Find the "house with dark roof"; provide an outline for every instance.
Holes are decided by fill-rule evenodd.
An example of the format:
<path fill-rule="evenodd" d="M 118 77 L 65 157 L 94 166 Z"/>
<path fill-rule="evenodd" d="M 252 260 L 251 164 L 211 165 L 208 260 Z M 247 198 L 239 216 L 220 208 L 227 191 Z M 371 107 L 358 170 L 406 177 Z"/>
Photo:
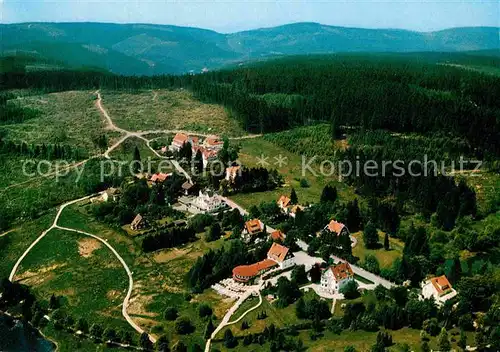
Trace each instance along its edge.
<path fill-rule="evenodd" d="M 146 227 L 146 222 L 142 215 L 141 214 L 137 214 L 130 226 L 131 229 L 134 230 L 138 230 L 142 229 Z"/>
<path fill-rule="evenodd" d="M 422 290 L 421 294 L 422 298 L 426 299 L 432 297 L 435 301 L 438 306 L 440 306 L 457 295 L 456 289 L 455 291 L 445 275 L 431 278 L 422 283 Z"/>
<path fill-rule="evenodd" d="M 343 262 L 325 269 L 322 274 L 321 279 L 321 289 L 329 293 L 336 293 L 350 281 L 354 279 L 354 274 L 352 269 L 348 262 Z"/>

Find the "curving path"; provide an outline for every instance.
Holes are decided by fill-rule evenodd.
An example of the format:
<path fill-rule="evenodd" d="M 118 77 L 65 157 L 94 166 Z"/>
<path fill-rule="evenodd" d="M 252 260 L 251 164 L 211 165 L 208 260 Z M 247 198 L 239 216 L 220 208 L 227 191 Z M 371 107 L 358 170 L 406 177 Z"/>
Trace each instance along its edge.
<path fill-rule="evenodd" d="M 133 288 L 133 280 L 132 273 L 123 259 L 115 249 L 105 240 L 95 235 L 86 232 L 57 225 L 63 210 L 68 206 L 84 200 L 89 199 L 93 195 L 89 195 L 84 197 L 67 202 L 61 205 L 51 226 L 42 233 L 25 251 L 18 259 L 13 267 L 8 279 L 12 282 L 21 263 L 31 250 L 53 229 L 58 229 L 81 234 L 92 237 L 106 245 L 121 263 L 127 273 L 129 280 L 129 285 L 127 293 L 122 305 L 122 314 L 128 323 L 139 333 L 144 333 L 144 330 L 135 323 L 127 313 L 127 309 Z M 182 130 L 156 130 L 133 132 L 123 129 L 115 125 L 112 119 L 102 104 L 102 99 L 99 89 L 95 93 L 97 97 L 95 105 L 104 117 L 107 123 L 107 129 L 126 134 L 106 150 L 103 154 L 97 155 L 69 166 L 63 170 L 67 170 L 81 166 L 91 159 L 103 156 L 108 159 L 112 159 L 109 154 L 126 140 L 131 137 L 136 137 L 145 141 L 147 145 L 157 156 L 161 157 L 150 145 L 150 140 L 144 137 L 144 135 L 153 134 L 167 134 L 184 133 L 203 137 L 207 137 L 210 135 Z M 225 326 L 238 322 L 249 312 L 257 308 L 262 302 L 262 298 L 259 293 L 260 300 L 258 305 L 248 310 L 237 320 L 230 323 L 228 322 L 233 313 L 241 304 L 254 290 L 244 294 L 231 309 L 227 313 L 222 322 L 214 332 L 213 337 Z M 176 161 L 174 165 L 178 171 L 184 174 L 190 182 L 191 178 L 186 172 Z M 262 135 L 249 135 L 245 136 L 229 138 L 233 140 L 248 139 L 260 137 Z M 33 179 L 6 187 L 1 191 L 31 182 Z M 152 336 L 148 334 L 150 340 L 154 343 L 156 341 Z M 55 176 L 56 172 L 52 174 L 43 175 L 46 177 Z M 210 345 L 210 339 L 207 343 L 207 349 Z M 10 231 L 0 235 L 3 236 L 10 232 Z"/>
<path fill-rule="evenodd" d="M 129 281 L 129 285 L 127 293 L 122 304 L 122 315 L 131 326 L 140 334 L 144 333 L 144 330 L 137 325 L 130 317 L 127 312 L 127 309 L 133 288 L 133 279 L 131 271 L 124 260 L 112 246 L 105 240 L 95 235 L 86 232 L 57 225 L 58 222 L 63 210 L 68 206 L 92 197 L 92 194 L 63 204 L 59 209 L 52 225 L 39 236 L 28 248 L 21 256 L 15 264 L 9 276 L 9 280 L 13 281 L 16 273 L 22 261 L 33 248 L 37 244 L 53 229 L 58 229 L 71 232 L 75 232 L 81 234 L 92 237 L 101 242 L 106 246 L 107 246 L 120 262 L 128 275 Z M 156 341 L 150 334 L 149 337 L 154 344 Z"/>
<path fill-rule="evenodd" d="M 211 335 L 210 339 L 207 340 L 205 348 L 205 352 L 209 352 L 210 350 L 211 342 L 222 329 L 227 326 L 237 323 L 242 319 L 250 312 L 256 309 L 261 305 L 263 301 L 260 292 L 260 287 L 254 290 L 249 290 L 244 293 L 232 307 L 231 307 L 223 318 L 221 322 L 213 332 Z M 242 314 L 236 321 L 228 322 L 231 317 L 245 300 L 249 298 L 255 291 L 259 296 L 259 303 L 255 306 L 249 309 Z"/>

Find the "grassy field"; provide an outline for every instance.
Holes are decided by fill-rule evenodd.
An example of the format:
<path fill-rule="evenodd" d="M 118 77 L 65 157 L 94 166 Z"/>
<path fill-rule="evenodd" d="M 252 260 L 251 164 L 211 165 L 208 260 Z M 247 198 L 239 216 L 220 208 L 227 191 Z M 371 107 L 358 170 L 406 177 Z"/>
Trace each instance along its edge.
<path fill-rule="evenodd" d="M 233 300 L 222 297 L 210 290 L 198 295 L 190 295 L 184 280 L 185 276 L 197 258 L 210 248 L 215 249 L 226 243 L 222 240 L 207 243 L 202 239 L 182 247 L 159 251 L 148 254 L 141 252 L 140 239 L 128 236 L 122 229 L 113 229 L 93 219 L 87 212 L 88 202 L 68 207 L 61 216 L 60 225 L 78 229 L 97 234 L 108 241 L 122 256 L 133 273 L 134 279 L 134 287 L 128 311 L 135 322 L 148 331 L 154 330 L 153 335 L 158 336 L 165 333 L 174 342 L 181 339 L 188 345 L 195 343 L 203 345 L 203 336 L 206 323 L 206 319 L 199 318 L 197 313 L 198 305 L 202 303 L 208 303 L 213 309 L 217 320 L 221 318 L 233 303 Z M 176 307 L 179 311 L 179 315 L 189 317 L 195 327 L 195 331 L 192 335 L 180 336 L 175 333 L 174 322 L 166 321 L 163 317 L 164 310 L 169 306 Z M 75 290 L 79 290 L 79 286 L 75 286 Z"/>
<path fill-rule="evenodd" d="M 26 222 L 16 228 L 11 232 L 1 237 L 0 238 L 0 278 L 4 278 L 8 277 L 15 263 L 22 254 L 39 235 L 52 224 L 55 214 L 55 209 L 35 221 L 30 222 Z"/>
<path fill-rule="evenodd" d="M 353 249 L 353 255 L 360 258 L 360 262 L 363 263 L 367 255 L 374 255 L 379 262 L 381 268 L 390 268 L 392 264 L 397 258 L 401 258 L 403 253 L 404 244 L 401 240 L 394 238 L 389 238 L 390 244 L 390 250 L 386 251 L 383 247 L 384 240 L 385 234 L 379 230 L 379 243 L 381 244 L 381 248 L 377 249 L 367 249 L 364 244 L 362 232 L 357 232 L 352 234 L 357 240 L 357 245 Z"/>
<path fill-rule="evenodd" d="M 302 160 L 301 156 L 290 152 L 283 148 L 261 138 L 240 141 L 241 149 L 239 156 L 241 163 L 248 167 L 256 167 L 261 166 L 258 162 L 262 156 L 268 157 L 266 167 L 270 169 L 276 168 L 283 176 L 285 180 L 283 187 L 273 191 L 247 194 L 238 194 L 229 197 L 242 206 L 248 209 L 250 206 L 259 204 L 263 201 L 277 201 L 282 194 L 289 195 L 292 187 L 295 188 L 300 203 L 302 204 L 319 202 L 322 190 L 327 183 L 331 183 L 337 187 L 341 200 L 349 200 L 355 197 L 353 190 L 344 183 L 338 181 L 338 178 L 334 176 L 329 177 L 320 175 L 314 175 L 307 170 L 302 175 Z M 309 187 L 303 188 L 300 185 L 300 180 L 304 178 L 308 181 Z M 281 158 L 286 158 L 286 163 L 280 166 L 275 158 Z M 316 165 L 311 168 L 318 171 L 318 166 Z"/>
<path fill-rule="evenodd" d="M 302 330 L 297 338 L 302 340 L 308 351 L 321 352 L 342 352 L 346 346 L 352 345 L 358 351 L 369 351 L 372 345 L 376 342 L 377 332 L 353 331 L 345 330 L 339 335 L 327 331 L 323 332 L 323 336 L 316 340 L 311 340 L 309 332 Z M 400 351 L 403 344 L 408 344 L 413 352 L 420 352 L 420 330 L 406 328 L 394 331 L 389 329 L 388 331 L 393 337 L 393 344 L 387 351 L 394 352 Z M 263 345 L 253 344 L 249 346 L 243 346 L 241 339 L 238 345 L 235 349 L 227 349 L 222 342 L 213 343 L 211 351 L 219 350 L 224 352 L 231 351 L 237 352 L 252 351 L 268 351 L 270 347 L 269 342 Z M 450 335 L 459 333 L 456 328 L 448 332 L 452 341 L 451 345 L 455 350 L 459 349 L 454 339 L 458 341 L 458 336 L 452 336 Z M 438 342 L 437 337 L 430 337 L 429 345 L 433 351 L 438 349 Z M 473 333 L 467 333 L 469 343 L 473 345 Z"/>
<path fill-rule="evenodd" d="M 75 233 L 55 229 L 48 233 L 30 252 L 22 262 L 15 279 L 31 287 L 37 295 L 44 299 L 48 300 L 52 294 L 64 297 L 64 307 L 70 315 L 77 319 L 83 317 L 90 323 L 97 322 L 122 330 L 126 329 L 132 331 L 130 326 L 125 321 L 121 314 L 121 304 L 128 288 L 128 278 L 122 266 L 116 257 L 110 253 L 109 249 L 95 239 Z"/>
<path fill-rule="evenodd" d="M 230 118 L 223 107 L 219 105 L 202 103 L 194 98 L 190 92 L 182 90 L 167 90 L 143 91 L 135 93 L 127 93 L 112 91 L 106 91 L 102 93 L 103 103 L 117 126 L 131 131 L 167 129 L 180 129 L 204 133 L 216 133 L 231 136 L 238 136 L 246 134 L 235 120 Z"/>
<path fill-rule="evenodd" d="M 94 105 L 95 95 L 90 91 L 65 91 L 67 92 L 54 93 L 39 95 L 23 96 L 16 100 L 22 105 L 33 108 L 40 111 L 40 116 L 36 118 L 28 120 L 23 123 L 4 126 L 1 128 L 7 131 L 7 139 L 20 140 L 30 143 L 41 144 L 53 143 L 68 144 L 82 148 L 92 153 L 97 151 L 92 141 L 92 136 L 100 133 L 104 133 L 104 124 L 99 112 Z"/>
<path fill-rule="evenodd" d="M 231 329 L 231 330 L 235 336 L 242 336 L 254 333 L 262 332 L 266 326 L 273 324 L 278 328 L 283 328 L 288 325 L 293 324 L 297 324 L 304 321 L 297 318 L 295 312 L 296 303 L 290 305 L 284 308 L 278 308 L 273 302 L 269 302 L 266 297 L 263 297 L 263 302 L 260 307 L 250 312 L 239 322 L 222 329 L 217 336 L 217 338 L 222 338 L 226 329 Z M 235 313 L 231 319 L 232 322 L 239 317 L 248 309 L 256 305 L 259 299 L 253 298 L 244 303 Z M 312 290 L 310 290 L 304 294 L 304 298 L 306 301 L 314 298 L 319 299 L 319 296 Z M 241 321 L 247 321 L 250 325 L 249 329 L 241 330 Z M 262 312 L 266 312 L 267 316 L 264 320 L 257 320 L 257 315 Z"/>

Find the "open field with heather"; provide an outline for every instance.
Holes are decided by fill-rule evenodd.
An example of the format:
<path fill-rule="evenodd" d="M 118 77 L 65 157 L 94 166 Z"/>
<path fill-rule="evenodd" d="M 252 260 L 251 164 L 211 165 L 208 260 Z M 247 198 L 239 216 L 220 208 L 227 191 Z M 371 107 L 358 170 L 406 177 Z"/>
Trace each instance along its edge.
<path fill-rule="evenodd" d="M 93 142 L 93 137 L 106 134 L 110 140 L 116 137 L 116 133 L 105 130 L 105 122 L 94 104 L 95 100 L 95 95 L 93 91 L 67 91 L 47 94 L 40 94 L 23 96 L 22 94 L 13 101 L 21 106 L 34 109 L 37 113 L 37 117 L 19 123 L 0 126 L 0 130 L 4 131 L 7 139 L 17 142 L 25 142 L 29 144 L 61 144 L 74 146 L 83 149 L 91 155 L 99 151 Z"/>
<path fill-rule="evenodd" d="M 102 91 L 103 100 L 110 114 L 115 117 L 114 121 L 116 125 L 122 128 L 133 131 L 160 130 L 174 130 L 179 129 L 207 134 L 218 134 L 230 136 L 240 136 L 246 134 L 238 124 L 236 120 L 231 118 L 223 107 L 219 105 L 203 103 L 193 97 L 192 93 L 186 90 L 148 90 L 133 93 L 113 91 Z"/>

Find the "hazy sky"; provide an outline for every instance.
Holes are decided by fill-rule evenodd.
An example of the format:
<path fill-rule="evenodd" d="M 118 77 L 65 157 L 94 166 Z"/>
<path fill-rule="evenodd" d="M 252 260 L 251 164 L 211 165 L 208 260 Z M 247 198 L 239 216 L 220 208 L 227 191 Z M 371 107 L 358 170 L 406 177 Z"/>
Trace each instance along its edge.
<path fill-rule="evenodd" d="M 62 22 L 75 21 L 116 22 L 120 23 L 133 22 L 180 25 L 208 28 L 223 32 L 227 32 L 271 26 L 293 22 L 310 21 L 333 25 L 375 28 L 400 28 L 425 31 L 462 26 L 500 26 L 500 2 L 495 0 L 456 1 L 438 0 L 401 0 L 397 1 L 353 0 L 308 1 L 278 0 L 259 1 L 255 0 L 232 0 L 228 1 L 208 0 L 187 1 L 179 0 L 114 0 L 0 0 L 2 23 L 40 21 L 53 21 Z"/>

